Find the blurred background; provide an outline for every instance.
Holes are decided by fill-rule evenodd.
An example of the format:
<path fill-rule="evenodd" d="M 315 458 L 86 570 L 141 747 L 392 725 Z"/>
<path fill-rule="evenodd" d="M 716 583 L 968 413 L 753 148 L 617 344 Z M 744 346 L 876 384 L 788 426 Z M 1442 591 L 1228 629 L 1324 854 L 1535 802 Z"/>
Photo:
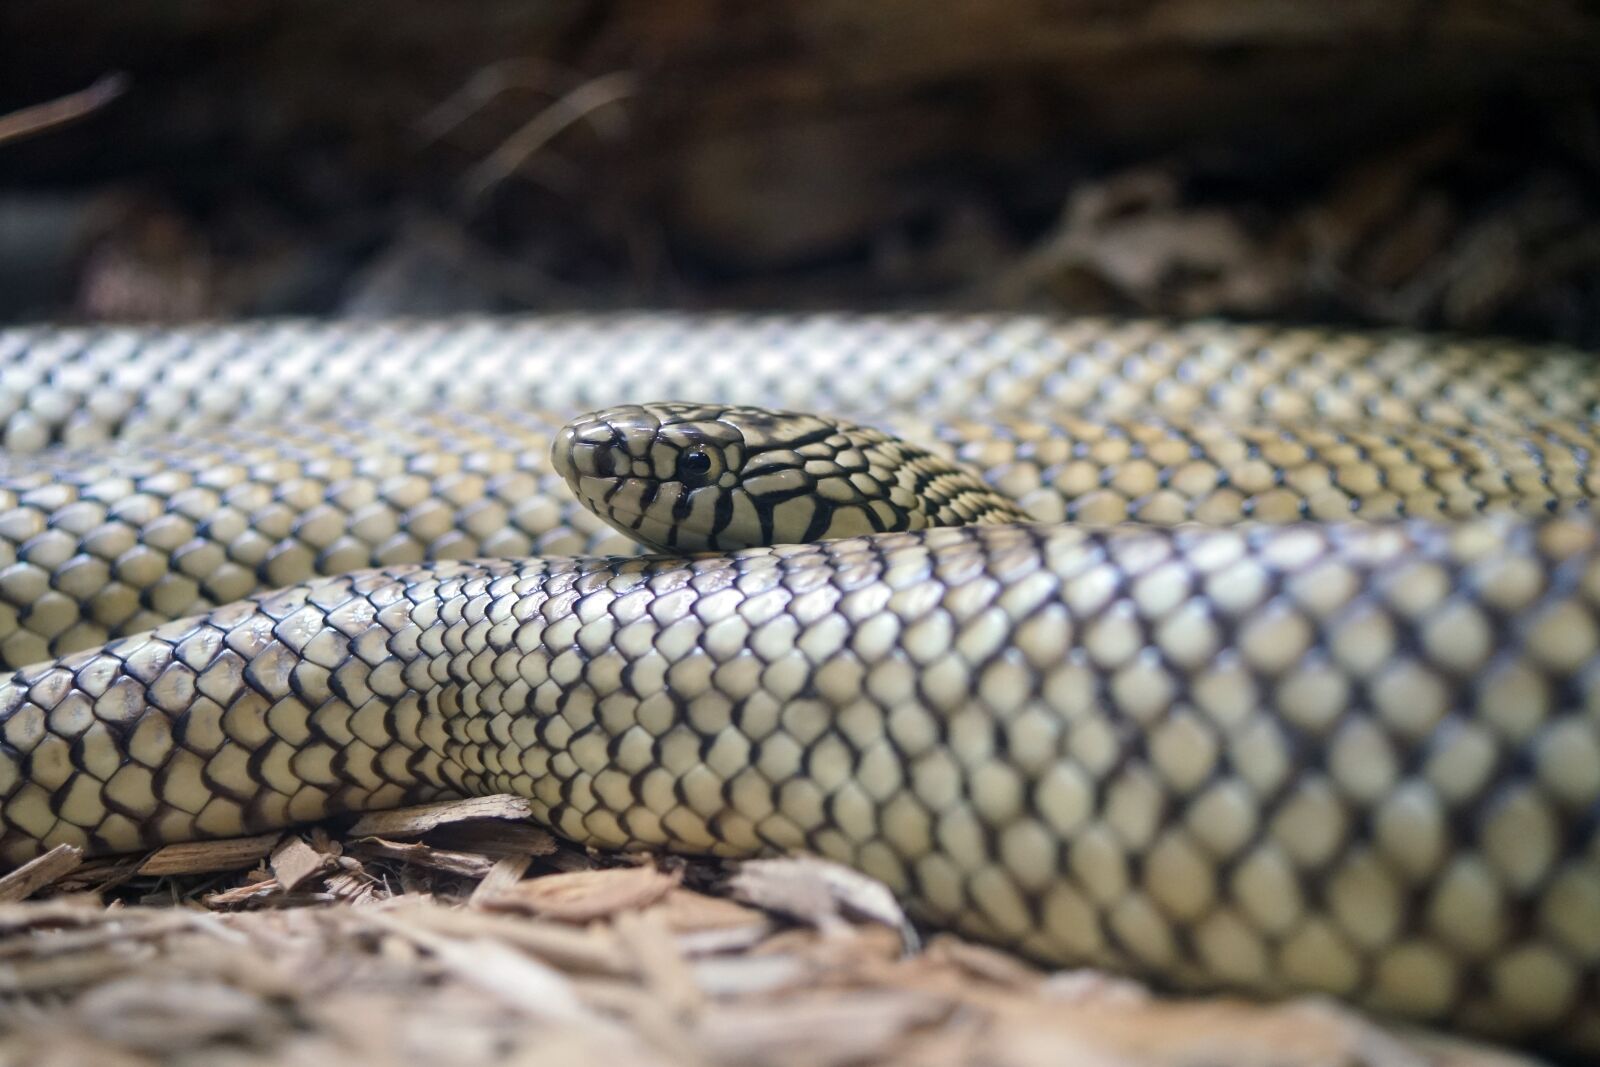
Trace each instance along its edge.
<path fill-rule="evenodd" d="M 978 307 L 1403 325 L 1600 344 L 1600 7 L 1574 0 L 481 0 L 477 2 L 269 0 L 5 0 L 0 6 L 0 319 L 154 320 L 289 313 L 352 315 L 650 306 L 695 308 Z"/>

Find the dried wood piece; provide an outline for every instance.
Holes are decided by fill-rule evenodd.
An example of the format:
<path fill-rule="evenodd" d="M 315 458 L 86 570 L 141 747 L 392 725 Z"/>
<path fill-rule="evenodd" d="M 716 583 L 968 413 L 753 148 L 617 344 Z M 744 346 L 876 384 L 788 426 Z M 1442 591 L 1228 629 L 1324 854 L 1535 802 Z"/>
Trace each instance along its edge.
<path fill-rule="evenodd" d="M 711 1060 L 732 1063 L 802 1063 L 824 1067 L 889 1059 L 899 1038 L 915 1028 L 936 1022 L 954 1006 L 944 999 L 898 990 L 853 991 L 794 994 L 766 1003 L 724 1002 L 707 1012 L 697 1032 Z"/>
<path fill-rule="evenodd" d="M 724 898 L 714 897 L 678 886 L 671 890 L 657 903 L 652 906 L 649 913 L 659 917 L 671 932 L 681 934 L 748 929 L 754 927 L 770 929 L 770 922 L 761 911 Z"/>
<path fill-rule="evenodd" d="M 495 861 L 493 867 L 474 890 L 468 901 L 470 907 L 482 907 L 485 901 L 501 892 L 512 888 L 521 881 L 530 863 L 529 857 L 525 855 L 503 857 Z"/>
<path fill-rule="evenodd" d="M 137 874 L 144 857 L 133 855 L 86 860 L 70 873 L 56 880 L 52 886 L 52 892 L 86 892 L 101 894 L 122 884 Z"/>
<path fill-rule="evenodd" d="M 965 973 L 965 977 L 980 978 L 999 985 L 1019 990 L 1037 989 L 1045 977 L 1039 970 L 1009 953 L 942 933 L 931 940 L 925 956 L 931 961 L 951 963 Z"/>
<path fill-rule="evenodd" d="M 290 1024 L 282 1009 L 267 998 L 207 976 L 167 976 L 155 982 L 142 975 L 128 975 L 116 980 L 101 983 L 81 996 L 76 1008 L 99 1036 L 131 1048 L 164 1051 L 256 1041 Z"/>
<path fill-rule="evenodd" d="M 80 926 L 103 920 L 106 910 L 102 902 L 93 894 L 61 894 L 37 901 L 8 903 L 0 903 L 0 934 L 9 935 L 37 927 Z"/>
<path fill-rule="evenodd" d="M 341 871 L 332 875 L 325 880 L 325 891 L 334 898 L 353 905 L 364 904 L 387 898 L 387 894 L 381 893 L 379 884 L 358 867 L 354 869 Z"/>
<path fill-rule="evenodd" d="M 699 959 L 691 964 L 695 983 L 707 997 L 768 995 L 796 988 L 816 974 L 817 969 L 799 956 L 792 954 L 754 954 L 744 952 Z"/>
<path fill-rule="evenodd" d="M 127 945 L 119 945 L 63 956 L 47 956 L 9 961 L 0 967 L 0 994 L 17 994 L 69 990 L 89 985 L 125 971 L 155 956 L 156 950 L 150 945 L 136 943 Z"/>
<path fill-rule="evenodd" d="M 465 939 L 446 936 L 400 922 L 393 915 L 380 913 L 373 916 L 375 924 L 432 954 L 463 979 L 475 986 L 501 998 L 508 1005 L 542 1020 L 595 1022 L 574 991 L 571 983 L 559 970 L 487 937 Z"/>
<path fill-rule="evenodd" d="M 349 835 L 393 838 L 419 836 L 445 824 L 482 819 L 526 820 L 533 816 L 532 803 L 525 799 L 507 793 L 490 796 L 426 804 L 363 815 L 350 829 Z"/>
<path fill-rule="evenodd" d="M 248 866 L 268 856 L 282 836 L 280 831 L 255 836 L 168 845 L 155 852 L 139 866 L 137 874 L 149 876 L 168 876 L 217 872 Z"/>
<path fill-rule="evenodd" d="M 307 878 L 331 865 L 335 857 L 312 848 L 309 844 L 297 836 L 289 834 L 272 852 L 269 864 L 277 883 L 284 892 L 291 891 Z"/>
<path fill-rule="evenodd" d="M 898 932 L 907 947 L 916 946 L 917 934 L 890 890 L 875 879 L 846 867 L 812 856 L 750 861 L 741 864 L 728 885 L 735 898 L 814 927 L 826 934 L 845 930 L 851 917 L 878 923 Z"/>
<path fill-rule="evenodd" d="M 562 923 L 487 912 L 445 908 L 401 898 L 385 904 L 383 910 L 414 926 L 460 937 L 491 937 L 516 946 L 563 970 L 587 974 L 612 975 L 632 975 L 633 968 L 609 927 L 598 926 L 580 930 Z"/>
<path fill-rule="evenodd" d="M 421 842 L 397 842 L 378 837 L 369 837 L 353 843 L 351 848 L 362 856 L 393 859 L 453 874 L 474 878 L 485 878 L 494 867 L 495 861 L 482 855 L 435 848 Z"/>
<path fill-rule="evenodd" d="M 679 887 L 672 890 L 659 902 L 646 910 L 645 914 L 659 917 L 675 936 L 678 949 L 690 958 L 740 951 L 754 946 L 773 932 L 774 923 L 765 913 L 724 898 L 714 897 Z"/>
<path fill-rule="evenodd" d="M 442 826 L 431 834 L 430 843 L 437 846 L 478 853 L 494 858 L 518 856 L 527 857 L 544 857 L 556 853 L 560 846 L 559 840 L 539 826 L 496 818 L 475 820 Z"/>
<path fill-rule="evenodd" d="M 616 913 L 612 925 L 624 950 L 632 960 L 645 986 L 653 995 L 653 1000 L 671 1016 L 684 1017 L 695 1015 L 704 1007 L 705 999 L 695 982 L 693 973 L 664 923 L 652 912 L 627 909 Z"/>
<path fill-rule="evenodd" d="M 75 870 L 82 863 L 83 855 L 82 850 L 71 844 L 62 844 L 26 863 L 0 878 L 0 902 L 13 902 L 23 900 Z"/>
<path fill-rule="evenodd" d="M 1107 1004 L 1130 1005 L 1146 1003 L 1152 997 L 1147 987 L 1135 980 L 1118 977 L 1089 967 L 1058 972 L 1045 979 L 1039 989 L 1044 996 L 1062 1002 L 1076 1004 Z"/>
<path fill-rule="evenodd" d="M 202 902 L 211 909 L 225 908 L 274 896 L 280 892 L 281 888 L 276 878 L 270 877 L 262 880 L 251 882 L 223 891 L 206 895 Z"/>
<path fill-rule="evenodd" d="M 110 945 L 170 937 L 196 929 L 197 921 L 205 918 L 187 910 L 167 909 L 140 909 L 132 911 L 101 911 L 102 921 L 67 930 L 52 930 L 47 938 L 14 937 L 0 940 L 0 960 L 28 959 L 33 961 L 101 949 Z"/>
<path fill-rule="evenodd" d="M 522 911 L 571 923 L 584 923 L 611 916 L 622 910 L 641 908 L 659 901 L 681 882 L 681 873 L 661 871 L 648 866 L 556 874 L 525 881 L 485 899 L 481 904 L 492 909 Z"/>

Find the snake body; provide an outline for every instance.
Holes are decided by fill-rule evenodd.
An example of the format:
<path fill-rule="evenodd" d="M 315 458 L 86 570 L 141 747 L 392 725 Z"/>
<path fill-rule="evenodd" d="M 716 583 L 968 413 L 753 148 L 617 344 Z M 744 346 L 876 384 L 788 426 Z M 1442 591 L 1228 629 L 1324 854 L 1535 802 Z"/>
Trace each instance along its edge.
<path fill-rule="evenodd" d="M 1328 993 L 1395 1015 L 1581 1049 L 1600 1048 L 1600 530 L 1590 516 L 1600 384 L 1581 355 L 1527 347 L 1222 326 L 980 318 L 632 318 L 0 332 L 0 656 L 15 670 L 0 686 L 0 859 L 13 864 L 63 841 L 105 852 L 245 832 L 438 796 L 516 791 L 558 832 L 585 843 L 729 855 L 806 848 L 878 876 L 932 920 L 1051 962 L 1100 966 L 1189 988 Z M 640 520 L 659 492 L 605 479 L 671 481 L 678 409 L 659 409 L 626 461 L 593 453 L 611 433 L 559 426 L 571 412 L 637 400 L 644 394 L 855 413 L 870 431 L 819 418 L 789 442 L 764 440 L 759 528 L 806 482 L 846 517 L 798 504 L 810 543 L 741 548 L 740 504 L 721 505 L 712 541 L 665 544 L 710 555 L 640 557 L 573 496 L 614 503 L 609 522 L 652 541 L 675 535 Z M 901 488 L 935 484 L 942 503 L 917 519 Z M 730 418 L 745 445 L 766 431 Z M 882 428 L 929 445 L 903 450 Z M 700 507 L 675 488 L 677 514 Z"/>

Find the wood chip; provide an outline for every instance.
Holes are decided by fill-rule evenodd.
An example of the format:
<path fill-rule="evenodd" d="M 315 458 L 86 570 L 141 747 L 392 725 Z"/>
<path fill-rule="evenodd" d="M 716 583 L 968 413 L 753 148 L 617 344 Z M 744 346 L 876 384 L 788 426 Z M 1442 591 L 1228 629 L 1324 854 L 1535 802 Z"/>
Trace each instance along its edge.
<path fill-rule="evenodd" d="M 201 1045 L 258 1042 L 263 1037 L 292 1024 L 281 1007 L 262 997 L 227 983 L 167 977 L 154 981 L 139 975 L 129 975 L 115 981 L 103 982 L 83 995 L 77 1006 L 82 1015 L 95 1021 L 95 1032 L 132 1048 L 172 1049 Z"/>
<path fill-rule="evenodd" d="M 754 925 L 766 926 L 770 923 L 762 912 L 727 899 L 714 897 L 679 886 L 668 892 L 661 901 L 652 906 L 651 913 L 659 916 L 673 933 L 685 933 L 742 928 Z"/>
<path fill-rule="evenodd" d="M 951 1005 L 942 999 L 890 990 L 842 993 L 794 994 L 761 1004 L 727 1003 L 707 1014 L 699 1031 L 709 1058 L 716 1062 L 805 1064 L 826 1067 L 878 1060 L 890 1052 L 894 1041 L 910 1029 L 936 1021 L 948 1011 Z"/>
<path fill-rule="evenodd" d="M 735 898 L 806 924 L 826 933 L 844 930 L 849 916 L 879 923 L 898 932 L 908 948 L 917 945 L 916 933 L 890 890 L 880 882 L 850 868 L 810 856 L 743 862 L 728 885 Z"/>
<path fill-rule="evenodd" d="M 256 836 L 168 845 L 155 852 L 139 866 L 137 874 L 147 876 L 171 876 L 226 871 L 250 865 L 268 856 L 283 835 L 280 831 Z"/>
<path fill-rule="evenodd" d="M 1045 976 L 1036 968 L 1008 953 L 951 936 L 941 934 L 932 939 L 926 954 L 930 960 L 947 961 L 974 977 L 1019 990 L 1033 990 L 1041 984 Z"/>
<path fill-rule="evenodd" d="M 612 924 L 620 943 L 658 1004 L 674 1015 L 693 1015 L 704 1006 L 704 998 L 682 954 L 664 923 L 652 912 L 630 909 L 617 912 Z"/>
<path fill-rule="evenodd" d="M 135 855 L 102 858 L 85 861 L 75 870 L 54 882 L 55 891 L 89 891 L 95 893 L 103 893 L 124 883 L 136 874 L 145 857 Z"/>
<path fill-rule="evenodd" d="M 78 868 L 83 860 L 82 850 L 71 844 L 62 844 L 26 863 L 0 878 L 0 902 L 11 902 L 23 900 Z"/>
<path fill-rule="evenodd" d="M 209 893 L 204 898 L 206 907 L 230 907 L 250 901 L 256 901 L 281 893 L 277 878 L 266 878 L 266 880 L 256 881 L 216 893 Z"/>
<path fill-rule="evenodd" d="M 549 963 L 568 971 L 611 976 L 634 974 L 633 968 L 609 927 L 600 926 L 578 929 L 563 923 L 510 915 L 442 908 L 401 898 L 383 906 L 383 911 L 397 916 L 415 928 L 424 928 L 461 937 L 491 937 L 515 945 Z"/>
<path fill-rule="evenodd" d="M 331 865 L 335 857 L 319 852 L 297 835 L 287 835 L 272 853 L 269 864 L 277 883 L 283 891 L 292 891 L 305 879 Z"/>
<path fill-rule="evenodd" d="M 101 901 L 91 894 L 54 895 L 46 899 L 24 903 L 0 903 L 0 934 L 10 934 L 37 927 L 78 926 L 101 920 L 108 913 Z"/>
<path fill-rule="evenodd" d="M 530 863 L 529 857 L 525 855 L 503 857 L 495 861 L 493 866 L 469 897 L 469 906 L 482 907 L 485 901 L 503 891 L 510 889 L 521 881 Z"/>
<path fill-rule="evenodd" d="M 678 887 L 668 892 L 663 899 L 650 906 L 644 913 L 657 918 L 675 935 L 679 950 L 690 957 L 735 951 L 753 946 L 773 930 L 773 922 L 764 912 L 729 900 Z"/>
<path fill-rule="evenodd" d="M 353 843 L 350 849 L 364 857 L 391 859 L 471 878 L 483 878 L 489 874 L 496 862 L 482 855 L 435 848 L 421 842 L 397 842 L 378 837 L 368 837 Z"/>
<path fill-rule="evenodd" d="M 429 843 L 442 847 L 483 854 L 496 859 L 509 856 L 542 857 L 554 854 L 560 847 L 559 841 L 547 831 L 536 825 L 498 819 L 480 819 L 444 825 L 429 835 Z"/>
<path fill-rule="evenodd" d="M 46 956 L 10 961 L 0 966 L 0 994 L 37 993 L 72 989 L 88 985 L 124 971 L 154 956 L 156 951 L 153 947 L 140 943 L 113 946 L 62 956 Z"/>
<path fill-rule="evenodd" d="M 527 820 L 534 814 L 531 801 L 509 794 L 498 794 L 491 796 L 435 803 L 365 814 L 351 827 L 349 833 L 353 837 L 367 836 L 391 838 L 402 838 L 420 836 L 444 824 L 483 819 Z"/>
<path fill-rule="evenodd" d="M 573 923 L 585 923 L 610 916 L 623 909 L 642 908 L 660 900 L 680 883 L 681 873 L 665 872 L 648 866 L 556 874 L 525 881 L 481 901 L 484 907 L 499 910 L 516 910 Z"/>
<path fill-rule="evenodd" d="M 359 871 L 342 871 L 327 878 L 325 884 L 325 890 L 333 897 L 351 904 L 364 904 L 380 898 L 373 879 Z"/>
<path fill-rule="evenodd" d="M 374 917 L 379 925 L 433 954 L 471 984 L 501 998 L 508 1006 L 547 1021 L 594 1021 L 573 990 L 572 984 L 560 971 L 490 938 L 457 939 L 422 930 L 400 922 L 393 916 L 380 914 Z"/>
<path fill-rule="evenodd" d="M 788 954 L 758 955 L 745 953 L 712 957 L 691 963 L 695 984 L 708 997 L 740 995 L 749 996 L 774 993 L 797 987 L 814 974 L 816 969 L 797 956 Z"/>

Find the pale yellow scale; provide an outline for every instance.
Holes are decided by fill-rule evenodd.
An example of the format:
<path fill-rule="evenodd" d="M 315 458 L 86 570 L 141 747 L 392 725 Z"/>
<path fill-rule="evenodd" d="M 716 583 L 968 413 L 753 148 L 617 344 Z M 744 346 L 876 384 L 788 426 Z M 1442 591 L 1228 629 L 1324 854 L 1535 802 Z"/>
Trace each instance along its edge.
<path fill-rule="evenodd" d="M 1600 1048 L 1600 722 L 1600 548 L 1585 510 L 1600 484 L 1592 425 L 1600 384 L 1578 357 L 1533 349 L 1235 327 L 941 318 L 698 321 L 577 317 L 557 323 L 341 328 L 291 324 L 170 338 L 113 332 L 76 341 L 0 332 L 0 356 L 19 403 L 5 415 L 0 481 L 0 659 L 21 669 L 0 685 L 0 855 L 12 863 L 63 841 L 109 852 L 239 833 L 453 793 L 516 791 L 556 831 L 586 843 L 739 855 L 803 847 L 852 864 L 892 886 L 926 917 L 1056 964 L 1108 966 L 1182 987 L 1327 994 L 1433 1023 Z M 769 464 L 742 483 L 730 451 L 678 482 L 696 438 L 664 408 L 616 461 L 583 460 L 575 486 L 618 530 L 673 548 L 734 547 L 685 539 L 680 523 L 855 536 L 901 523 L 910 531 L 679 563 L 566 556 L 639 551 L 578 506 L 545 459 L 562 414 L 627 401 L 643 381 L 656 393 L 746 400 L 867 413 L 867 428 L 818 416 L 742 427 L 741 446 Z M 260 393 L 236 388 L 241 373 L 287 385 Z M 448 563 L 476 555 L 528 562 Z"/>

